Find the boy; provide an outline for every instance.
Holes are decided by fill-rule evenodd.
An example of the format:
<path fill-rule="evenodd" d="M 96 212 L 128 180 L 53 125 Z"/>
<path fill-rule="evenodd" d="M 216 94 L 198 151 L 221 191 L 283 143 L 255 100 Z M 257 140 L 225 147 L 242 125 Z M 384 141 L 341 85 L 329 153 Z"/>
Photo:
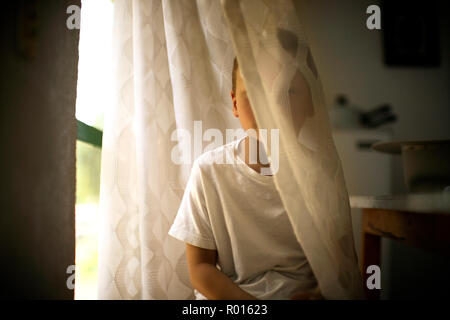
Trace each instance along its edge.
<path fill-rule="evenodd" d="M 249 144 L 250 136 L 240 139 L 208 152 L 197 158 L 193 165 L 190 177 L 178 212 L 174 222 L 169 231 L 169 235 L 186 242 L 186 255 L 191 283 L 194 288 L 196 299 L 248 299 L 316 299 L 321 298 L 316 280 L 302 249 L 296 238 L 275 186 L 272 175 L 261 175 L 261 169 L 271 165 L 264 165 L 258 156 L 255 164 L 249 161 Z M 244 130 L 258 130 L 246 92 L 245 86 L 235 58 L 233 70 L 233 87 L 231 93 L 233 105 L 233 114 L 238 117 Z M 207 161 L 208 156 L 224 159 L 230 157 L 234 160 L 232 164 L 218 164 Z"/>

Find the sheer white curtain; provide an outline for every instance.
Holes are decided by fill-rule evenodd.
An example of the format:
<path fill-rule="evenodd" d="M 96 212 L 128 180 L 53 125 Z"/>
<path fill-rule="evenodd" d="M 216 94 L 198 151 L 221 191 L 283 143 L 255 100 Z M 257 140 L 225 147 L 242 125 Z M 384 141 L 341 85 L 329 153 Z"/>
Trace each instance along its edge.
<path fill-rule="evenodd" d="M 233 42 L 256 119 L 260 128 L 280 129 L 279 152 L 279 169 L 275 176 L 275 182 L 297 237 L 318 280 L 320 288 L 325 298 L 342 299 L 357 299 L 363 297 L 363 289 L 354 246 L 350 214 L 349 200 L 341 164 L 332 138 L 328 115 L 319 76 L 301 22 L 301 10 L 300 1 L 283 0 L 275 1 L 253 0 L 249 1 L 223 0 L 223 6 Z M 269 145 L 266 150 L 272 151 Z"/>
<path fill-rule="evenodd" d="M 199 145 L 194 140 L 207 129 L 216 129 L 226 137 L 225 130 L 239 128 L 239 123 L 232 115 L 230 98 L 232 62 L 236 52 L 259 128 L 280 129 L 279 154 L 271 154 L 272 159 L 280 159 L 275 181 L 293 227 L 326 298 L 359 298 L 362 294 L 362 287 L 354 250 L 348 196 L 340 162 L 332 140 L 320 82 L 299 18 L 297 1 L 231 0 L 218 1 L 204 0 L 133 0 L 115 1 L 114 36 L 115 86 L 113 107 L 106 111 L 102 157 L 101 202 L 102 209 L 99 260 L 99 299 L 188 299 L 194 297 L 188 278 L 184 244 L 170 237 L 167 233 L 177 211 L 189 173 L 192 161 L 181 165 L 174 162 L 174 155 L 179 154 L 192 160 L 211 142 L 205 141 Z"/>
<path fill-rule="evenodd" d="M 185 154 L 194 158 L 201 150 L 194 145 L 194 121 L 202 121 L 202 132 L 209 128 L 216 128 L 224 133 L 226 128 L 238 128 L 240 123 L 232 115 L 230 98 L 232 65 L 234 56 L 220 2 L 207 0 L 201 1 L 115 0 L 114 45 L 115 76 L 114 105 L 106 111 L 103 143 L 101 177 L 101 228 L 99 248 L 99 299 L 182 299 L 193 298 L 193 291 L 189 282 L 184 252 L 186 246 L 166 234 L 176 214 L 190 171 L 190 163 L 179 165 L 172 161 L 172 154 L 177 153 L 177 129 L 192 133 L 191 141 L 182 141 L 186 136 L 180 137 L 180 144 Z"/>

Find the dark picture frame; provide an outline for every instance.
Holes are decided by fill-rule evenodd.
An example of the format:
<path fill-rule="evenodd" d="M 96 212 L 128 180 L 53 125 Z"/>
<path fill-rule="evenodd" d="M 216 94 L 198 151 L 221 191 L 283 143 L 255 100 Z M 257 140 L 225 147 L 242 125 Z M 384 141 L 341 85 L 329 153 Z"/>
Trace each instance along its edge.
<path fill-rule="evenodd" d="M 439 4 L 437 0 L 418 1 L 390 0 L 385 0 L 380 3 L 383 38 L 384 56 L 384 61 L 387 66 L 405 66 L 428 67 L 439 67 L 441 62 L 439 36 Z"/>

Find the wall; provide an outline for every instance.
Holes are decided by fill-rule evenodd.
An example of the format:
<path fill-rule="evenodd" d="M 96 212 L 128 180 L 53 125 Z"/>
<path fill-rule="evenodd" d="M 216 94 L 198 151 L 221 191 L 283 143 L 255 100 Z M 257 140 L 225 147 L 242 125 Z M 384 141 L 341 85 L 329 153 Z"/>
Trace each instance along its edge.
<path fill-rule="evenodd" d="M 11 298 L 72 299 L 74 292 L 66 288 L 66 268 L 75 263 L 75 231 L 74 218 L 75 196 L 75 149 L 76 133 L 75 108 L 79 31 L 69 31 L 66 27 L 66 9 L 69 4 L 80 4 L 80 0 L 62 1 L 4 1 L 1 12 L 0 29 L 2 49 L 0 55 L 0 95 L 1 99 L 0 128 L 1 153 L 0 168 L 2 179 L 0 197 L 1 208 L 0 221 L 0 251 L 2 255 L 0 270 L 2 275 L 1 296 Z M 22 22 L 17 21 L 28 12 L 30 26 L 37 25 L 37 36 L 28 41 L 16 36 L 21 30 Z M 34 47 L 34 55 L 21 55 L 17 49 L 22 46 Z M 30 11 L 24 11 L 24 5 L 34 2 L 36 6 L 29 7 Z M 35 18 L 29 14 L 35 9 Z M 24 52 L 33 53 L 33 49 Z"/>
<path fill-rule="evenodd" d="M 450 114 L 449 79 L 450 75 L 449 46 L 450 38 L 449 25 L 444 8 L 444 0 L 440 3 L 441 9 L 439 14 L 441 46 L 441 66 L 437 68 L 393 68 L 385 66 L 383 62 L 382 31 L 366 29 L 366 8 L 372 4 L 380 4 L 377 0 L 343 0 L 339 1 L 317 0 L 302 1 L 302 17 L 322 81 L 327 104 L 331 105 L 336 95 L 342 93 L 348 95 L 352 102 L 366 110 L 385 102 L 390 103 L 400 120 L 392 126 L 393 140 L 450 139 Z M 448 261 L 439 256 L 432 255 L 414 248 L 407 248 L 393 241 L 390 246 L 391 250 L 391 270 L 385 270 L 391 279 L 388 297 L 395 298 L 418 296 L 429 296 L 429 291 L 418 292 L 416 285 L 434 289 L 435 295 L 439 287 L 435 283 L 450 280 L 435 271 L 450 265 Z M 401 158 L 397 155 L 393 160 L 392 190 L 396 194 L 405 193 L 406 189 L 403 178 Z"/>

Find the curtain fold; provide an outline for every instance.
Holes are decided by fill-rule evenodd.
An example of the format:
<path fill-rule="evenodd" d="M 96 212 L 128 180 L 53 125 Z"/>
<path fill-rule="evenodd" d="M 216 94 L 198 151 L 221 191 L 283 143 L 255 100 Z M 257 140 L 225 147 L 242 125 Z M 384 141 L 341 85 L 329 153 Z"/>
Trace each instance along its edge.
<path fill-rule="evenodd" d="M 167 234 L 181 200 L 193 160 L 212 145 L 226 142 L 212 141 L 202 132 L 211 129 L 227 137 L 226 129 L 240 129 L 239 121 L 233 117 L 230 98 L 232 63 L 236 53 L 258 126 L 270 130 L 279 128 L 279 150 L 271 155 L 271 145 L 266 146 L 271 159 L 279 162 L 275 182 L 297 237 L 302 246 L 326 298 L 362 298 L 362 286 L 354 249 L 348 196 L 340 162 L 333 142 L 319 77 L 299 18 L 297 1 L 231 0 L 215 1 L 195 0 L 115 0 L 114 47 L 115 74 L 114 105 L 106 111 L 103 142 L 100 201 L 101 211 L 99 254 L 99 299 L 193 299 L 193 291 L 189 281 L 185 255 L 185 245 Z"/>

